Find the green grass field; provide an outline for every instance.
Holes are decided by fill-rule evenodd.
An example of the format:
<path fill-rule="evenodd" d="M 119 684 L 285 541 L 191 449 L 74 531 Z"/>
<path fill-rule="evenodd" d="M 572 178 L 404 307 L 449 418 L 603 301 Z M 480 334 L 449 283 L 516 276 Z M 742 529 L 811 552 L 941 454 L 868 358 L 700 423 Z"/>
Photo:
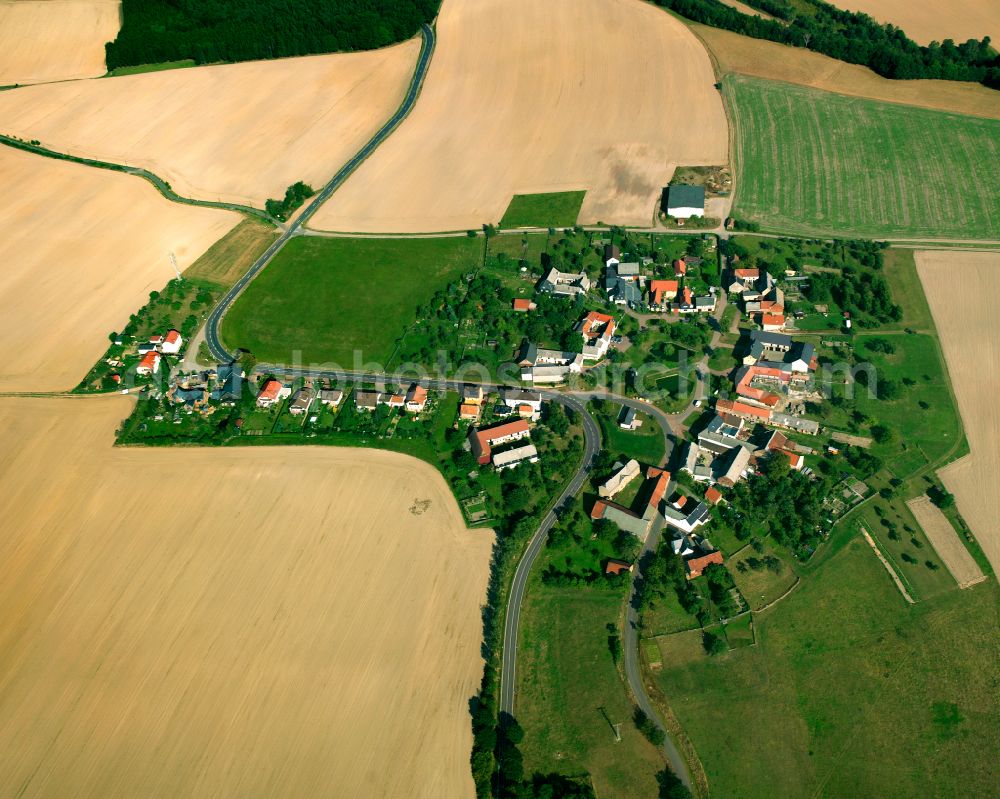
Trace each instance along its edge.
<path fill-rule="evenodd" d="M 526 774 L 556 772 L 573 775 L 590 772 L 598 797 L 651 797 L 657 795 L 655 774 L 664 768 L 660 755 L 642 736 L 632 722 L 632 707 L 609 650 L 607 624 L 616 622 L 624 601 L 620 590 L 575 587 L 561 588 L 544 587 L 536 578 L 527 592 L 518 657 L 518 688 L 517 719 L 526 732 L 521 748 Z M 621 744 L 615 741 L 611 723 L 621 723 Z"/>
<path fill-rule="evenodd" d="M 757 644 L 710 659 L 693 645 L 688 657 L 665 658 L 656 680 L 696 748 L 706 770 L 713 796 L 770 797 L 852 797 L 975 796 L 993 793 L 997 754 L 995 694 L 998 673 L 995 653 L 1000 645 L 997 584 L 993 581 L 965 591 L 955 591 L 909 608 L 868 546 L 856 536 L 838 550 L 791 595 L 766 616 L 756 618 Z"/>
<path fill-rule="evenodd" d="M 183 59 L 174 61 L 123 67 L 118 67 L 110 71 L 106 77 L 115 77 L 184 68 L 197 66 L 195 59 Z"/>
<path fill-rule="evenodd" d="M 759 222 L 765 230 L 803 234 L 1000 239 L 1000 185 L 983 165 L 1000 159 L 1000 122 L 843 96 L 788 84 L 732 75 L 723 81 L 725 96 L 737 130 L 735 216 Z"/>
<path fill-rule="evenodd" d="M 621 406 L 609 403 L 611 409 L 609 413 L 615 415 L 600 414 L 598 418 L 602 433 L 603 448 L 614 455 L 633 458 L 646 465 L 658 465 L 664 454 L 664 443 L 661 427 L 647 414 L 637 414 L 637 418 L 642 421 L 642 426 L 632 431 L 620 429 L 616 418 Z"/>
<path fill-rule="evenodd" d="M 483 238 L 456 237 L 433 239 L 368 239 L 301 237 L 293 238 L 234 303 L 222 321 L 222 337 L 228 346 L 248 349 L 262 362 L 288 364 L 299 352 L 302 364 L 334 363 L 346 368 L 354 367 L 356 354 L 360 362 L 387 363 L 399 338 L 415 319 L 416 309 L 461 274 L 477 270 L 482 256 Z"/>
<path fill-rule="evenodd" d="M 514 195 L 500 222 L 500 226 L 504 228 L 537 227 L 567 227 L 575 225 L 586 191 L 568 191 L 562 192 L 519 195 Z"/>

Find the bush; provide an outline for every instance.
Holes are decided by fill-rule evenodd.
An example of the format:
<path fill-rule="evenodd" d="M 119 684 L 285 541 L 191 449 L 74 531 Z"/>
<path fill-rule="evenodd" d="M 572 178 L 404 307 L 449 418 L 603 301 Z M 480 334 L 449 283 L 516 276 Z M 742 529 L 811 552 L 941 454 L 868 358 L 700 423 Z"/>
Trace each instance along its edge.
<path fill-rule="evenodd" d="M 705 631 L 703 634 L 703 646 L 707 654 L 714 656 L 724 653 L 728 650 L 728 646 L 723 638 L 713 633 Z"/>
<path fill-rule="evenodd" d="M 640 709 L 636 707 L 633 718 L 634 722 L 638 730 L 653 744 L 658 747 L 662 746 L 666 739 L 665 732 Z"/>

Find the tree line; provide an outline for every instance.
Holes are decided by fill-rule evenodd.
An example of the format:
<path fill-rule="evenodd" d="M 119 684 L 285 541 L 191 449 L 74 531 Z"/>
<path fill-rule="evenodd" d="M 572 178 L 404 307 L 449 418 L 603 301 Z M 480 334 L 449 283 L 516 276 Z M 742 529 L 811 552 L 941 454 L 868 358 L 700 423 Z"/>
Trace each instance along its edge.
<path fill-rule="evenodd" d="M 904 31 L 890 24 L 881 24 L 865 14 L 842 10 L 819 0 L 801 0 L 809 9 L 801 12 L 783 0 L 749 0 L 749 4 L 776 17 L 771 19 L 744 14 L 716 0 L 653 0 L 656 4 L 698 22 L 756 38 L 809 49 L 846 62 L 866 66 L 881 76 L 892 79 L 938 79 L 979 82 L 993 88 L 1000 88 L 1000 56 L 991 48 L 989 36 L 956 44 L 950 39 L 922 46 L 908 38 Z"/>
<path fill-rule="evenodd" d="M 266 59 L 322 53 L 376 49 L 410 38 L 437 14 L 441 0 L 122 0 L 123 24 L 115 40 L 106 44 L 106 61 L 109 70 L 121 67 L 191 59 L 198 64 Z"/>

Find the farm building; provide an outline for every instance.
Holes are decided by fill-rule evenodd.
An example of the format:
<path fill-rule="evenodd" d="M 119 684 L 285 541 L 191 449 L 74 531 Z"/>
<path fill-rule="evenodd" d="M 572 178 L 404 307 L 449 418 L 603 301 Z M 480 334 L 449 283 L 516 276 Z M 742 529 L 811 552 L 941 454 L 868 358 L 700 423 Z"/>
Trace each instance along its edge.
<path fill-rule="evenodd" d="M 705 210 L 705 187 L 684 185 L 672 185 L 664 189 L 663 204 L 663 210 L 668 216 L 680 219 L 685 219 L 697 216 L 704 216 Z"/>

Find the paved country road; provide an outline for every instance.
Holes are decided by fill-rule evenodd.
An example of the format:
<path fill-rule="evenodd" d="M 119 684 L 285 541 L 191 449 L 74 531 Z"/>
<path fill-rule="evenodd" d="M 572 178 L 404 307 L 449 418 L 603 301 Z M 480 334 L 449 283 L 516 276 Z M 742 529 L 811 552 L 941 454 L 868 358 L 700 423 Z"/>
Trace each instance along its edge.
<path fill-rule="evenodd" d="M 224 362 L 232 357 L 224 347 L 219 336 L 219 325 L 226 311 L 252 280 L 264 269 L 291 238 L 299 233 L 302 227 L 325 201 L 338 189 L 357 168 L 395 129 L 410 112 L 416 101 L 428 69 L 435 45 L 435 33 L 429 25 L 424 24 L 421 29 L 423 42 L 411 83 L 402 103 L 395 113 L 372 137 L 333 177 L 310 201 L 305 210 L 293 220 L 279 237 L 257 260 L 223 297 L 208 318 L 205 333 L 206 342 L 213 356 Z"/>

